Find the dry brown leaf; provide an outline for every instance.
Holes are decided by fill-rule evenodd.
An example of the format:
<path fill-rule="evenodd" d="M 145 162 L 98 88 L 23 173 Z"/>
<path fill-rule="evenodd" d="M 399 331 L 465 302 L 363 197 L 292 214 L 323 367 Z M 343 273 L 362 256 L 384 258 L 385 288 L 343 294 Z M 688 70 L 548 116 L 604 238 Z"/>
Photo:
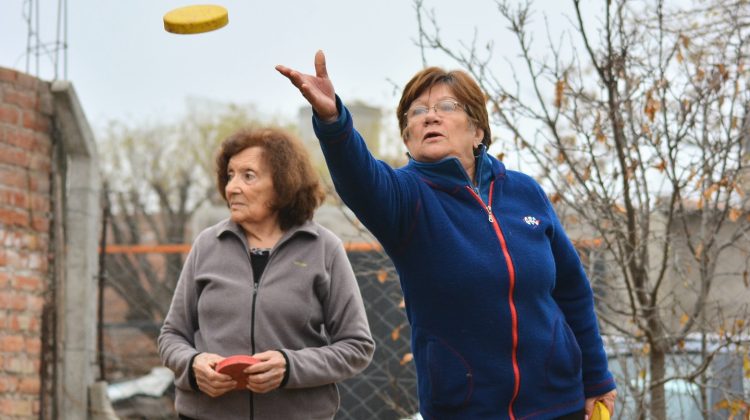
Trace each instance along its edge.
<path fill-rule="evenodd" d="M 686 36 L 681 34 L 678 38 L 682 41 L 682 45 L 684 48 L 688 48 L 690 43 L 690 41 L 689 37 Z"/>
<path fill-rule="evenodd" d="M 728 217 L 730 221 L 735 222 L 740 218 L 742 212 L 739 209 L 733 208 L 729 211 Z"/>
<path fill-rule="evenodd" d="M 692 103 L 691 101 L 687 99 L 683 99 L 681 103 L 683 112 L 687 113 L 688 111 L 689 113 L 692 107 Z"/>
<path fill-rule="evenodd" d="M 405 365 L 413 360 L 413 356 L 412 353 L 405 353 L 400 362 L 400 365 Z"/>
<path fill-rule="evenodd" d="M 565 79 L 561 79 L 556 82 L 555 87 L 555 93 L 554 106 L 557 108 L 561 108 L 563 104 L 564 97 Z"/>
<path fill-rule="evenodd" d="M 696 79 L 699 83 L 700 82 L 705 78 L 705 71 L 700 68 L 697 68 L 696 73 Z"/>
<path fill-rule="evenodd" d="M 719 186 L 716 182 L 706 189 L 703 193 L 704 198 L 708 200 L 719 190 Z"/>
<path fill-rule="evenodd" d="M 644 111 L 649 119 L 649 121 L 653 122 L 655 118 L 655 116 L 658 111 L 660 107 L 659 103 L 655 100 L 651 98 L 648 98 L 646 104 L 644 108 Z"/>
<path fill-rule="evenodd" d="M 573 172 L 571 172 L 567 174 L 566 178 L 568 183 L 570 184 L 574 184 L 576 180 L 575 176 Z"/>
<path fill-rule="evenodd" d="M 721 410 L 724 410 L 729 408 L 730 404 L 728 400 L 726 399 L 722 399 L 722 400 L 714 404 L 714 408 Z"/>
<path fill-rule="evenodd" d="M 598 130 L 596 133 L 596 140 L 600 143 L 605 143 L 607 138 L 603 132 L 604 131 Z"/>
<path fill-rule="evenodd" d="M 723 80 L 727 80 L 729 76 L 729 72 L 726 67 L 723 63 L 720 63 L 716 65 L 716 67 Z"/>
<path fill-rule="evenodd" d="M 400 331 L 402 327 L 401 325 L 393 329 L 391 333 L 391 338 L 393 341 L 397 341 L 399 339 L 400 335 Z"/>
<path fill-rule="evenodd" d="M 377 277 L 378 281 L 382 284 L 383 283 L 387 280 L 388 274 L 388 272 L 382 269 L 378 271 Z"/>
<path fill-rule="evenodd" d="M 606 141 L 606 136 L 603 131 L 601 125 L 601 118 L 599 113 L 597 111 L 597 113 L 594 125 L 594 129 L 595 137 L 598 142 L 603 143 Z"/>

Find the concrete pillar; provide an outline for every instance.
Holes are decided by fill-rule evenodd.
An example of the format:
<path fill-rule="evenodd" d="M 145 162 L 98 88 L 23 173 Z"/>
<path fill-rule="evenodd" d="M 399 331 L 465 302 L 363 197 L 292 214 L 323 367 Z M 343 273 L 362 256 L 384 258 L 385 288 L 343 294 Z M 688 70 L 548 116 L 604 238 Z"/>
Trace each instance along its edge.
<path fill-rule="evenodd" d="M 60 167 L 64 168 L 64 249 L 56 263 L 65 264 L 59 272 L 61 278 L 56 279 L 58 291 L 58 356 L 57 413 L 59 419 L 73 419 L 77 420 L 89 418 L 89 387 L 95 382 L 96 370 L 96 289 L 98 232 L 101 218 L 100 201 L 101 184 L 94 138 L 72 85 L 66 81 L 54 81 L 51 86 L 55 110 L 55 125 L 58 141 L 62 142 L 62 161 Z"/>

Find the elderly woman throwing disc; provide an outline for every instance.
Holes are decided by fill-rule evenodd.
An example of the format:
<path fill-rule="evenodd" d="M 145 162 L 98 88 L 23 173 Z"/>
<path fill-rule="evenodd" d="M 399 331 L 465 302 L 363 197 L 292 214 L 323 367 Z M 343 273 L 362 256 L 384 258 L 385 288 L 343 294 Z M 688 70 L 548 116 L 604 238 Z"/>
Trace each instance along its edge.
<path fill-rule="evenodd" d="M 314 109 L 313 124 L 337 190 L 344 201 L 380 241 L 398 270 L 412 332 L 411 342 L 417 373 L 420 411 L 424 419 L 583 419 L 599 399 L 613 412 L 615 389 L 595 316 L 592 291 L 577 254 L 542 188 L 530 177 L 509 169 L 486 152 L 491 140 L 484 94 L 467 73 L 431 67 L 420 71 L 406 84 L 396 114 L 410 160 L 405 167 L 394 169 L 372 157 L 341 99 L 335 95 L 321 51 L 315 57 L 315 75 L 303 74 L 283 66 L 277 67 L 301 92 Z"/>

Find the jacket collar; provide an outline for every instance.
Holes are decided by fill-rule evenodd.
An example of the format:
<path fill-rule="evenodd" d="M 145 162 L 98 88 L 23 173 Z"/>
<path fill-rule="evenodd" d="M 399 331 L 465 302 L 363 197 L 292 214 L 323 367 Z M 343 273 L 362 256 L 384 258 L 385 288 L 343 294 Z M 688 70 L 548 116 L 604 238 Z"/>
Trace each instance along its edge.
<path fill-rule="evenodd" d="M 314 237 L 318 237 L 319 233 L 317 224 L 310 220 L 302 224 L 291 228 L 284 232 L 281 238 L 273 248 L 276 248 L 296 234 L 308 234 Z M 218 223 L 216 237 L 219 238 L 226 234 L 234 235 L 237 237 L 247 246 L 247 240 L 243 229 L 237 224 L 228 218 Z"/>
<path fill-rule="evenodd" d="M 483 192 L 489 189 L 491 181 L 504 178 L 505 172 L 505 167 L 501 162 L 487 153 L 486 145 L 481 144 L 476 157 L 476 171 L 475 178 L 477 182 L 475 186 L 458 159 L 455 157 L 448 157 L 436 162 L 420 162 L 412 158 L 411 156 L 406 168 L 418 172 L 420 176 L 427 182 L 441 188 L 450 190 L 459 187 L 468 185 Z"/>

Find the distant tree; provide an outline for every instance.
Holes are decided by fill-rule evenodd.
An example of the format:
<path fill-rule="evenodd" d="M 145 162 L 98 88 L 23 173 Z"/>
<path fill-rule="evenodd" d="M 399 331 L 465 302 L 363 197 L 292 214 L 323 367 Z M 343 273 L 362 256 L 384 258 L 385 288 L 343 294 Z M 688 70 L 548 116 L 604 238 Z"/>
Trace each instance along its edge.
<path fill-rule="evenodd" d="M 106 186 L 104 198 L 109 222 L 109 243 L 118 245 L 155 244 L 182 244 L 190 242 L 189 222 L 199 208 L 209 202 L 219 203 L 220 199 L 215 187 L 214 156 L 221 141 L 239 128 L 257 124 L 252 108 L 201 101 L 191 101 L 186 116 L 174 123 L 157 122 L 141 124 L 134 127 L 118 122 L 111 123 L 101 136 L 100 153 Z M 185 255 L 180 253 L 150 254 L 117 253 L 106 256 L 106 284 L 127 302 L 127 319 L 154 339 L 158 333 L 158 328 L 168 309 Z"/>
<path fill-rule="evenodd" d="M 536 15 L 530 2 L 518 5 L 498 0 L 499 19 L 505 23 L 520 57 L 518 69 L 511 64 L 512 77 L 502 78 L 495 73 L 499 65 L 492 55 L 494 44 L 459 43 L 442 38 L 436 13 L 424 7 L 429 1 L 415 0 L 421 51 L 437 51 L 452 58 L 477 79 L 485 91 L 501 145 L 521 167 L 544 182 L 573 236 L 591 238 L 605 275 L 593 284 L 603 329 L 636 344 L 631 350 L 635 364 L 624 368 L 618 383 L 621 397 L 635 401 L 634 412 L 620 412 L 621 418 L 667 419 L 665 384 L 678 379 L 698 386 L 697 398 L 706 419 L 712 409 L 724 408 L 733 416 L 743 410 L 742 398 L 729 396 L 719 407 L 708 407 L 708 391 L 716 386 L 708 374 L 717 353 L 739 343 L 748 331 L 748 259 L 750 252 L 748 149 L 750 142 L 750 56 L 750 8 L 746 1 L 720 0 L 685 2 L 608 0 L 594 4 L 602 9 L 594 13 L 579 0 L 570 0 L 569 32 L 555 34 L 531 29 Z M 699 336 L 700 356 L 697 361 L 684 357 L 680 366 L 671 366 L 669 360 L 684 356 L 686 340 Z M 535 35 L 541 35 L 547 45 L 535 45 Z M 514 46 L 502 43 L 505 54 Z"/>

